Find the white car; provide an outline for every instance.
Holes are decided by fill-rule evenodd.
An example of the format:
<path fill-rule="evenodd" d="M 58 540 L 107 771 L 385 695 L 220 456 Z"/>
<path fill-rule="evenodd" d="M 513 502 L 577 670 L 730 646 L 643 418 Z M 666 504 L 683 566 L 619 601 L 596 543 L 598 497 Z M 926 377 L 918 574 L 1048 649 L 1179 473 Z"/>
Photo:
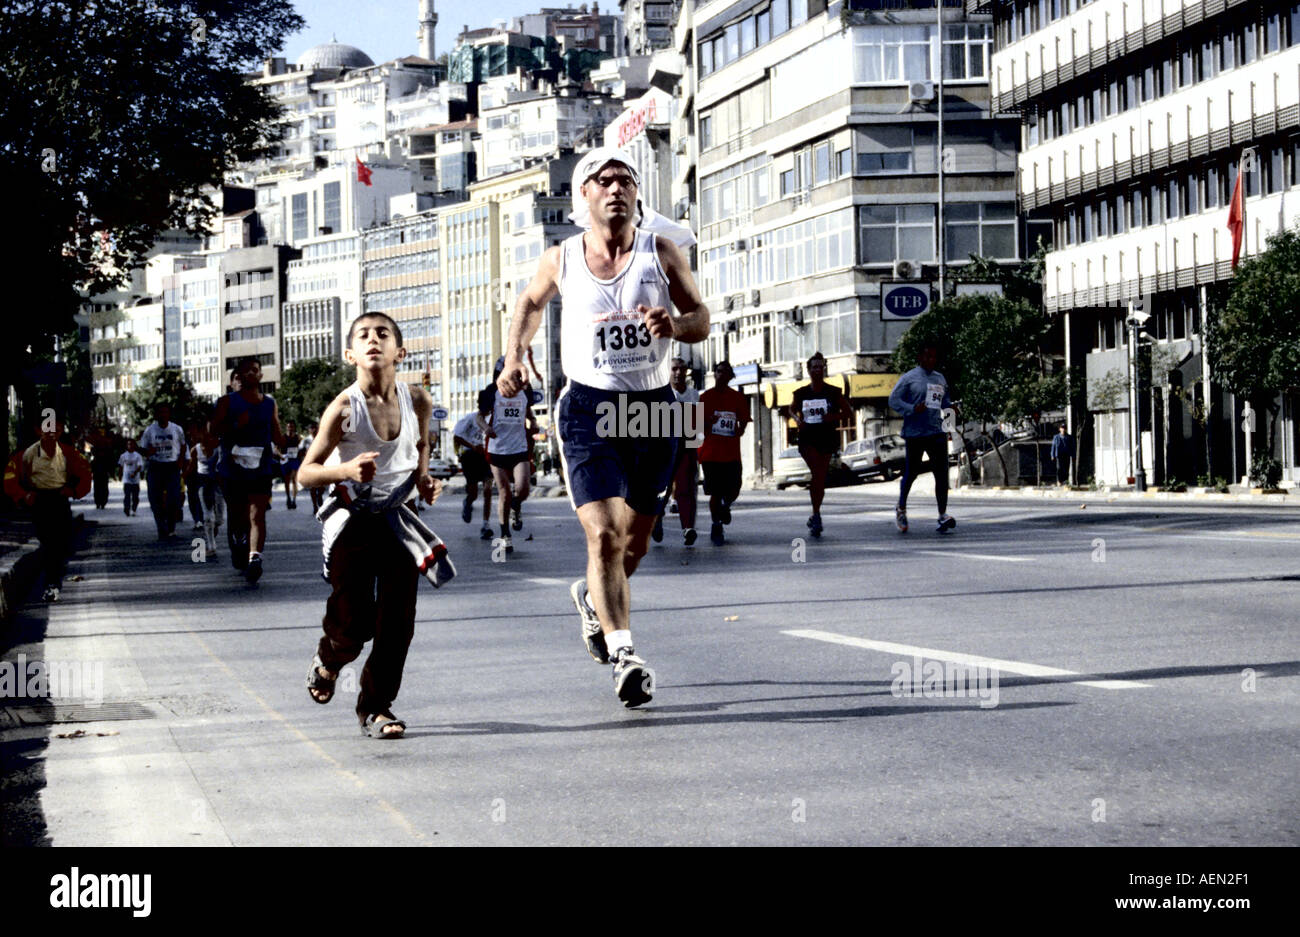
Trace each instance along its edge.
<path fill-rule="evenodd" d="M 439 479 L 449 479 L 459 471 L 458 466 L 453 462 L 446 459 L 438 458 L 431 458 L 429 462 L 429 475 L 434 478 Z"/>

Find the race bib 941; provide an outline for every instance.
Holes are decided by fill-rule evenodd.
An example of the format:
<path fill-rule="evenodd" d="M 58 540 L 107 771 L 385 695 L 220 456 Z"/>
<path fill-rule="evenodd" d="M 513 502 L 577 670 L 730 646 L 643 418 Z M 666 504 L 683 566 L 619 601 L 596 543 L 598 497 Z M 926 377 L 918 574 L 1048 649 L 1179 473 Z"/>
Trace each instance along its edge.
<path fill-rule="evenodd" d="M 926 407 L 934 409 L 941 409 L 945 388 L 943 384 L 933 383 L 927 384 Z"/>
<path fill-rule="evenodd" d="M 607 372 L 624 372 L 642 369 L 658 363 L 661 352 L 658 341 L 650 334 L 639 313 L 633 310 L 606 313 L 593 323 L 593 344 L 592 351 L 593 365 L 596 370 Z"/>
<path fill-rule="evenodd" d="M 738 422 L 736 414 L 730 411 L 716 411 L 711 431 L 714 435 L 732 437 L 737 435 Z"/>

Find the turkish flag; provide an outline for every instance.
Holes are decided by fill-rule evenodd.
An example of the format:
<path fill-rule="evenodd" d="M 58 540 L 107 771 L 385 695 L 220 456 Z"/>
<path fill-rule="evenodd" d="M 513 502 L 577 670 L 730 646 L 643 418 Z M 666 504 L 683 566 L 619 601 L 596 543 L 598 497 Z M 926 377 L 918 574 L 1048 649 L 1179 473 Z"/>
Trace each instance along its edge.
<path fill-rule="evenodd" d="M 1232 256 L 1232 266 L 1234 270 L 1237 266 L 1243 240 L 1245 219 L 1244 212 L 1243 174 L 1239 163 L 1239 169 L 1230 202 L 1227 224 L 1232 236 L 1233 251 Z"/>
<path fill-rule="evenodd" d="M 357 181 L 362 183 L 368 186 L 372 186 L 371 178 L 372 174 L 372 170 L 367 167 L 358 157 L 355 157 L 357 166 Z"/>

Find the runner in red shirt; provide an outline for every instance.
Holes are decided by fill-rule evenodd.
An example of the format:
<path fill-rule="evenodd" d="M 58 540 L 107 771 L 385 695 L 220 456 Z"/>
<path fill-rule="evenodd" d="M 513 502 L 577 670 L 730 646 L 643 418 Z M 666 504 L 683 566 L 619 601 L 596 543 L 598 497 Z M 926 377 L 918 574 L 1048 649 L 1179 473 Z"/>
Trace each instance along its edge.
<path fill-rule="evenodd" d="M 730 505 L 739 497 L 742 475 L 740 440 L 750 420 L 748 400 L 745 395 L 727 385 L 735 376 L 730 364 L 724 360 L 714 365 L 715 386 L 699 395 L 703 414 L 704 438 L 698 453 L 704 476 L 705 493 L 710 496 L 711 540 L 716 546 L 726 543 L 722 528 L 731 521 Z"/>

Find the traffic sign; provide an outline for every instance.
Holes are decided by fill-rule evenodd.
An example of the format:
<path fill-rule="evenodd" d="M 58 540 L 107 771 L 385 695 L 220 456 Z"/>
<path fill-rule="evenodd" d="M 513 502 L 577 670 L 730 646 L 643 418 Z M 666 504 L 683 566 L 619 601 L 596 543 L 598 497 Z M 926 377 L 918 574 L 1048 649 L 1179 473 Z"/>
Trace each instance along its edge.
<path fill-rule="evenodd" d="M 449 411 L 447 408 L 440 406 L 435 406 L 432 410 L 432 418 L 436 420 L 446 420 L 449 415 Z"/>
<path fill-rule="evenodd" d="M 919 283 L 904 281 L 881 282 L 881 320 L 913 320 L 928 310 L 931 304 L 931 285 L 926 282 Z"/>
<path fill-rule="evenodd" d="M 540 390 L 532 389 L 530 395 L 530 400 L 533 405 L 537 405 L 542 403 L 544 399 L 544 395 Z"/>

